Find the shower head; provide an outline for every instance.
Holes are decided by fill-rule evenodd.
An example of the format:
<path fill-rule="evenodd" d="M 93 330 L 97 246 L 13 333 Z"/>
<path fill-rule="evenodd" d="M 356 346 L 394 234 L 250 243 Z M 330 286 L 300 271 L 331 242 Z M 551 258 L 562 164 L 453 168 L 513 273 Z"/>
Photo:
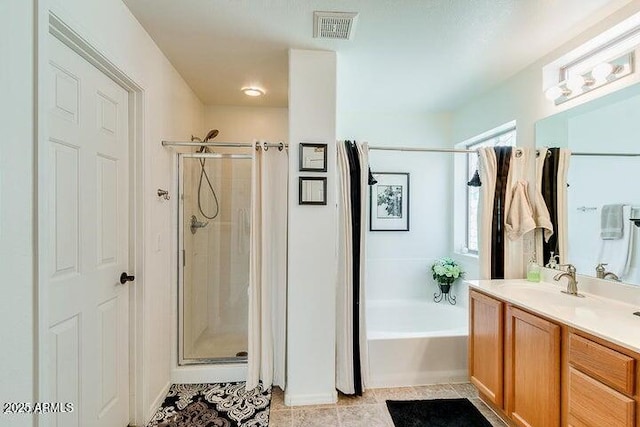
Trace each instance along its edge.
<path fill-rule="evenodd" d="M 220 132 L 216 129 L 213 129 L 208 132 L 203 141 L 204 142 L 206 142 L 216 137 L 219 133 Z"/>
<path fill-rule="evenodd" d="M 205 143 L 209 141 L 217 136 L 219 132 L 217 129 L 213 129 L 208 132 L 203 140 L 199 140 L 202 142 L 206 142 Z M 199 153 L 208 152 L 208 148 L 205 146 L 201 146 L 199 150 L 198 151 Z M 195 137 L 192 137 L 192 141 L 193 139 Z"/>

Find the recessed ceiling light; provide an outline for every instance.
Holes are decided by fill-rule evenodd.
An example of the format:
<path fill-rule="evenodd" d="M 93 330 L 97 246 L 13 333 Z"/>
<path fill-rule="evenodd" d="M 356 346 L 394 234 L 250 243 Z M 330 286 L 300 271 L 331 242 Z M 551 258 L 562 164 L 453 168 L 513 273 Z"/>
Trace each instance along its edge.
<path fill-rule="evenodd" d="M 255 97 L 261 96 L 265 94 L 265 91 L 262 89 L 254 87 L 244 87 L 246 88 L 242 88 L 242 91 L 245 95 Z"/>

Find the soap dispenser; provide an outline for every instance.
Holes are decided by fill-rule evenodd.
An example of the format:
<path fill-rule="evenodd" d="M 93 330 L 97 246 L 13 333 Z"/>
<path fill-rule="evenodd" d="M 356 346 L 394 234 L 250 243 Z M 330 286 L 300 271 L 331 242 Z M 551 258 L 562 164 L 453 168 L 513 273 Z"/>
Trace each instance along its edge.
<path fill-rule="evenodd" d="M 536 261 L 536 256 L 534 252 L 528 264 L 527 273 L 527 280 L 531 282 L 540 282 L 541 278 L 541 274 L 540 267 Z"/>

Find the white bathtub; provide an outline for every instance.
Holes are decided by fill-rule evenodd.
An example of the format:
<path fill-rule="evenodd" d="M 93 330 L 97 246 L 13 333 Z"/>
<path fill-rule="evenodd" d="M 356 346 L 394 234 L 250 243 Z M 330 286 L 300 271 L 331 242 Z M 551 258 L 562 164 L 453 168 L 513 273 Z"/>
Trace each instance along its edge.
<path fill-rule="evenodd" d="M 468 313 L 465 300 L 459 301 L 458 305 L 452 306 L 445 302 L 437 304 L 429 301 L 414 301 L 397 300 L 393 301 L 367 301 L 367 334 L 369 353 L 369 387 L 392 387 L 418 385 L 448 382 L 462 382 L 468 380 L 467 361 L 468 326 Z"/>

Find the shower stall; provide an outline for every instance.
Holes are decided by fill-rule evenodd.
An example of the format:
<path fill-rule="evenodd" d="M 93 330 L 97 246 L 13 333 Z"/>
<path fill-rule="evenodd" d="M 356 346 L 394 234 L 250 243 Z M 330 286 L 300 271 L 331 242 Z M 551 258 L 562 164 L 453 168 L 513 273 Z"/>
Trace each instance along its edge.
<path fill-rule="evenodd" d="M 248 341 L 248 300 L 252 198 L 251 193 L 251 181 L 252 165 L 251 155 L 211 153 L 202 148 L 198 153 L 178 154 L 178 175 L 179 183 L 178 212 L 179 279 L 178 294 L 178 361 L 180 365 L 211 363 L 236 363 L 246 361 Z"/>

